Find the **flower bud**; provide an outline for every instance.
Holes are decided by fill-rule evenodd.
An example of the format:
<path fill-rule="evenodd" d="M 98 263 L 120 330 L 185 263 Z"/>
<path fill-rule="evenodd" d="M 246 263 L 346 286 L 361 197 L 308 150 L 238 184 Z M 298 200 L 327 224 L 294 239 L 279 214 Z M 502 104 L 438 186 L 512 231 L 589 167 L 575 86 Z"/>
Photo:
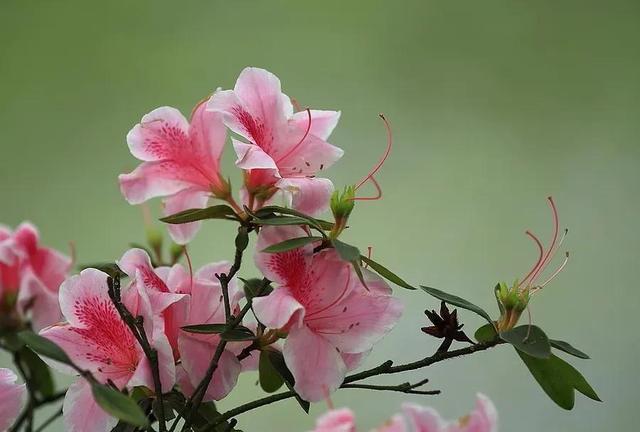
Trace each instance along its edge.
<path fill-rule="evenodd" d="M 512 329 L 517 323 L 522 313 L 527 307 L 530 297 L 528 288 L 520 289 L 517 280 L 510 289 L 505 283 L 500 283 L 495 287 L 494 291 L 499 308 L 500 308 L 501 316 L 497 323 L 498 331 L 503 332 Z"/>
<path fill-rule="evenodd" d="M 335 225 L 331 233 L 331 238 L 337 238 L 347 225 L 348 219 L 355 205 L 355 190 L 354 186 L 347 186 L 342 193 L 337 190 L 333 192 L 330 202 L 330 206 L 335 220 Z"/>

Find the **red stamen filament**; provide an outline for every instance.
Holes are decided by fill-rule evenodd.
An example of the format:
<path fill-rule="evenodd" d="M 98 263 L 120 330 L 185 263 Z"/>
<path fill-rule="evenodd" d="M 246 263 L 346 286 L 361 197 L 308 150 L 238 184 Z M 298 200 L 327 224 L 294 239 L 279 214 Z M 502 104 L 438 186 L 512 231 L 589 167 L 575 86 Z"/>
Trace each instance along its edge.
<path fill-rule="evenodd" d="M 193 290 L 193 268 L 191 259 L 186 246 L 183 246 L 184 254 L 186 258 L 188 265 L 190 277 L 190 292 L 194 291 Z"/>
<path fill-rule="evenodd" d="M 527 275 L 522 279 L 518 285 L 518 287 L 521 287 L 537 269 L 542 261 L 544 252 L 542 244 L 539 240 L 531 231 L 527 230 L 525 234 L 533 239 L 537 246 L 539 251 L 539 256 L 537 261 L 533 267 Z"/>
<path fill-rule="evenodd" d="M 380 186 L 373 176 L 372 175 L 369 179 L 376 189 L 377 192 L 375 196 L 369 197 L 355 197 L 351 200 L 353 201 L 373 201 L 381 199 L 382 195 L 382 191 Z"/>
<path fill-rule="evenodd" d="M 351 271 L 347 275 L 347 280 L 343 290 L 339 296 L 327 306 L 324 307 L 319 310 L 313 312 L 306 317 L 305 321 L 311 321 L 315 319 L 322 319 L 322 317 L 317 317 L 317 315 L 328 310 L 339 302 L 344 297 L 347 292 L 350 285 Z M 316 316 L 316 318 L 312 317 Z"/>
<path fill-rule="evenodd" d="M 569 259 L 569 252 L 566 252 L 565 258 L 563 262 L 559 268 L 545 281 L 541 284 L 540 284 L 538 289 L 542 289 L 544 287 L 556 277 L 564 268 L 567 264 Z"/>
<path fill-rule="evenodd" d="M 308 121 L 307 126 L 305 132 L 303 136 L 298 143 L 286 152 L 284 156 L 280 157 L 276 162 L 276 166 L 292 154 L 302 145 L 304 141 L 307 137 L 310 131 L 311 125 L 311 113 L 309 107 L 305 108 L 308 116 Z"/>
<path fill-rule="evenodd" d="M 392 148 L 393 142 L 391 127 L 388 121 L 382 112 L 379 116 L 384 123 L 386 129 L 387 135 L 387 147 L 385 152 L 380 160 L 372 170 L 354 187 L 356 191 L 365 183 L 373 178 L 373 177 L 382 166 L 386 160 L 390 153 Z"/>
<path fill-rule="evenodd" d="M 542 261 L 534 273 L 531 277 L 530 284 L 533 285 L 536 279 L 546 266 L 548 264 L 555 246 L 558 238 L 559 228 L 559 221 L 556 207 L 552 197 L 549 195 L 548 199 L 550 206 L 552 210 L 553 218 L 553 235 L 551 243 Z"/>

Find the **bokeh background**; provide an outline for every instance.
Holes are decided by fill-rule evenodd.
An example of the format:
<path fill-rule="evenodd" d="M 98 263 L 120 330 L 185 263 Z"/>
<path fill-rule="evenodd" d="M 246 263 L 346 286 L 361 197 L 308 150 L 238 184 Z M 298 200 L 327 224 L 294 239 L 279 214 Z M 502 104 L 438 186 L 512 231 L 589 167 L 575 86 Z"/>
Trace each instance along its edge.
<path fill-rule="evenodd" d="M 343 110 L 343 117 L 331 140 L 346 150 L 344 158 L 329 172 L 336 185 L 352 184 L 370 169 L 384 149 L 386 135 L 376 114 L 383 111 L 392 122 L 397 146 L 378 177 L 385 194 L 382 201 L 358 204 L 347 239 L 363 248 L 373 245 L 374 257 L 411 281 L 455 292 L 496 313 L 491 289 L 498 280 L 512 281 L 527 269 L 537 254 L 523 232 L 528 227 L 548 237 L 551 221 L 545 198 L 552 193 L 558 203 L 562 224 L 571 228 L 566 244 L 573 254 L 566 271 L 532 303 L 533 319 L 554 337 L 568 340 L 592 355 L 592 361 L 573 360 L 606 402 L 600 405 L 578 395 L 575 410 L 565 413 L 546 398 L 512 351 L 505 347 L 380 383 L 428 377 L 441 396 L 408 399 L 434 406 L 453 418 L 470 410 L 476 390 L 490 395 L 500 410 L 502 430 L 510 432 L 632 430 L 637 424 L 639 339 L 633 318 L 640 306 L 637 284 L 639 259 L 640 113 L 640 4 L 636 1 L 360 1 L 110 1 L 106 2 L 2 0 L 0 8 L 0 221 L 13 226 L 28 218 L 39 226 L 46 243 L 65 250 L 69 240 L 76 242 L 80 263 L 118 259 L 131 241 L 145 241 L 141 213 L 121 198 L 115 177 L 137 165 L 125 145 L 125 133 L 145 113 L 160 105 L 172 105 L 188 113 L 194 103 L 219 86 L 230 89 L 243 66 L 267 67 L 281 78 L 284 90 L 305 106 Z M 373 365 L 388 358 L 406 362 L 431 353 L 438 345 L 418 330 L 426 322 L 422 310 L 438 306 L 427 294 L 396 289 L 407 310 L 396 330 L 376 348 L 366 364 Z M 289 400 L 238 418 L 246 431 L 305 431 L 326 407 L 318 403 L 307 417 Z M 349 405 L 356 411 L 363 431 L 379 423 L 396 411 L 406 395 L 344 390 L 332 397 L 336 406 Z M 211 222 L 190 248 L 196 263 L 232 258 L 232 230 L 228 224 Z M 223 409 L 259 396 L 255 374 L 244 375 L 236 392 L 220 404 Z M 238 184 L 239 178 L 228 150 L 224 170 Z M 461 314 L 471 333 L 481 323 L 473 314 Z M 242 274 L 251 277 L 255 270 L 249 265 Z"/>

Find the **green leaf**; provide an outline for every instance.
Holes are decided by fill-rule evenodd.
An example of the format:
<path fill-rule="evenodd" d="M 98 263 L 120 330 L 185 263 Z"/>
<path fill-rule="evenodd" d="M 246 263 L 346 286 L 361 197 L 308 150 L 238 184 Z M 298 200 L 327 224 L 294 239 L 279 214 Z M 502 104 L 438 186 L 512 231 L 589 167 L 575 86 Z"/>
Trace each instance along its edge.
<path fill-rule="evenodd" d="M 121 420 L 132 425 L 142 427 L 146 427 L 148 424 L 147 418 L 141 409 L 133 399 L 114 389 L 100 384 L 92 384 L 92 392 L 95 400 L 104 411 Z"/>
<path fill-rule="evenodd" d="M 71 360 L 63 350 L 54 343 L 49 340 L 30 331 L 26 330 L 18 334 L 19 337 L 27 346 L 40 355 L 65 364 L 70 365 L 72 364 Z"/>
<path fill-rule="evenodd" d="M 269 359 L 274 368 L 275 368 L 284 380 L 285 383 L 289 390 L 294 391 L 295 380 L 292 374 L 287 367 L 283 356 L 281 352 L 273 350 L 267 350 L 266 353 L 268 353 Z M 301 407 L 307 414 L 309 413 L 310 403 L 301 398 L 296 392 L 295 397 L 297 401 Z"/>
<path fill-rule="evenodd" d="M 253 279 L 247 279 L 239 278 L 244 284 L 244 290 L 247 300 L 253 299 L 255 297 L 260 297 L 265 296 L 269 294 L 273 291 L 273 287 L 271 286 L 270 282 L 265 283 L 264 279 L 251 278 Z"/>
<path fill-rule="evenodd" d="M 573 408 L 575 401 L 575 396 L 574 389 L 594 400 L 601 401 L 594 390 L 577 370 L 563 360 L 553 354 L 547 359 L 542 359 L 533 357 L 523 352 L 516 350 L 534 378 L 545 392 L 556 404 L 564 409 L 569 410 Z"/>
<path fill-rule="evenodd" d="M 579 358 L 584 359 L 589 359 L 590 357 L 585 353 L 579 350 L 568 343 L 563 341 L 550 339 L 549 341 L 552 347 Z"/>
<path fill-rule="evenodd" d="M 254 217 L 262 218 L 270 214 L 274 213 L 278 213 L 286 215 L 294 216 L 298 217 L 307 221 L 309 225 L 319 230 L 330 230 L 333 228 L 334 224 L 330 222 L 314 218 L 304 214 L 304 213 L 288 208 L 276 206 L 266 206 L 257 211 Z"/>
<path fill-rule="evenodd" d="M 18 357 L 23 367 L 26 371 L 34 390 L 38 392 L 43 398 L 47 398 L 53 396 L 55 392 L 55 385 L 51 371 L 47 365 L 35 352 L 26 347 L 19 351 Z"/>
<path fill-rule="evenodd" d="M 275 253 L 284 252 L 302 247 L 310 243 L 323 240 L 323 237 L 315 236 L 303 236 L 305 237 L 292 238 L 279 243 L 274 244 L 262 250 L 262 252 L 271 253 Z"/>
<path fill-rule="evenodd" d="M 498 336 L 497 332 L 492 324 L 485 324 L 476 330 L 474 336 L 477 341 L 481 343 L 485 343 L 495 341 Z"/>
<path fill-rule="evenodd" d="M 540 328 L 534 325 L 522 325 L 500 334 L 501 338 L 512 345 L 518 350 L 536 358 L 548 359 L 551 355 L 551 347 L 547 336 Z"/>
<path fill-rule="evenodd" d="M 165 420 L 171 420 L 175 418 L 174 410 L 169 402 L 163 400 L 164 416 Z M 160 403 L 159 399 L 155 398 L 152 403 L 152 411 L 155 417 L 159 420 L 161 412 L 160 409 Z"/>
<path fill-rule="evenodd" d="M 278 390 L 284 383 L 284 379 L 272 364 L 268 352 L 270 350 L 265 350 L 260 352 L 259 363 L 259 381 L 263 390 L 268 393 L 272 393 Z"/>
<path fill-rule="evenodd" d="M 227 324 L 216 323 L 212 324 L 205 324 L 189 325 L 180 328 L 183 330 L 190 333 L 203 334 L 219 334 L 222 339 L 228 341 L 243 341 L 254 340 L 255 336 L 251 330 L 243 326 L 238 326 L 229 330 Z"/>
<path fill-rule="evenodd" d="M 227 205 L 221 204 L 202 209 L 188 209 L 160 219 L 163 222 L 171 224 L 181 224 L 199 221 L 209 219 L 237 220 L 237 217 L 233 209 Z"/>
<path fill-rule="evenodd" d="M 83 270 L 89 268 L 93 268 L 101 271 L 107 274 L 113 278 L 118 277 L 123 278 L 129 276 L 121 270 L 117 264 L 113 263 L 96 263 L 94 264 L 85 264 L 80 266 L 80 269 Z"/>
<path fill-rule="evenodd" d="M 219 324 L 204 324 L 190 325 L 181 327 L 181 329 L 185 331 L 190 333 L 203 334 L 220 334 L 224 332 L 227 328 L 227 324 L 223 323 Z"/>
<path fill-rule="evenodd" d="M 361 255 L 360 259 L 381 276 L 386 279 L 395 284 L 406 289 L 414 290 L 417 289 L 406 282 L 398 276 L 382 265 L 371 259 L 367 257 Z"/>
<path fill-rule="evenodd" d="M 248 341 L 255 340 L 256 337 L 251 330 L 245 327 L 239 326 L 235 328 L 227 330 L 220 334 L 221 339 L 227 341 Z"/>
<path fill-rule="evenodd" d="M 367 284 L 362 271 L 361 262 L 361 256 L 360 252 L 357 247 L 348 244 L 341 241 L 337 239 L 332 239 L 332 244 L 334 248 L 342 260 L 346 261 L 351 263 L 360 281 L 364 287 L 368 289 Z"/>
<path fill-rule="evenodd" d="M 276 216 L 268 218 L 257 218 L 252 221 L 258 225 L 281 226 L 286 226 L 293 225 L 297 226 L 302 225 L 309 225 L 309 222 L 305 219 L 297 217 L 289 216 Z"/>
<path fill-rule="evenodd" d="M 423 286 L 419 286 L 426 292 L 431 295 L 443 301 L 452 305 L 466 309 L 475 313 L 482 317 L 489 323 L 493 326 L 494 325 L 493 321 L 486 311 L 479 307 L 473 304 L 466 300 L 459 297 L 434 288 Z"/>
<path fill-rule="evenodd" d="M 249 241 L 248 231 L 246 227 L 242 226 L 238 228 L 238 233 L 236 237 L 235 242 L 236 249 L 240 251 L 244 251 L 247 248 Z"/>

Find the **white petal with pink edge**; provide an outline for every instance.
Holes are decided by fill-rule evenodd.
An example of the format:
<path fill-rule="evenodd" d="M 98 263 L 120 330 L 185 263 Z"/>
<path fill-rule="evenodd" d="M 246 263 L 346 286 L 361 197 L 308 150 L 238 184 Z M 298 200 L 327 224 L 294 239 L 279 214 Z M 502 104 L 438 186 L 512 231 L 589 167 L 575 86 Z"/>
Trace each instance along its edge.
<path fill-rule="evenodd" d="M 110 432 L 116 425 L 119 420 L 105 412 L 95 401 L 92 394 L 91 387 L 83 378 L 79 378 L 75 383 L 70 386 L 66 394 L 63 406 L 63 418 L 66 432 Z"/>

